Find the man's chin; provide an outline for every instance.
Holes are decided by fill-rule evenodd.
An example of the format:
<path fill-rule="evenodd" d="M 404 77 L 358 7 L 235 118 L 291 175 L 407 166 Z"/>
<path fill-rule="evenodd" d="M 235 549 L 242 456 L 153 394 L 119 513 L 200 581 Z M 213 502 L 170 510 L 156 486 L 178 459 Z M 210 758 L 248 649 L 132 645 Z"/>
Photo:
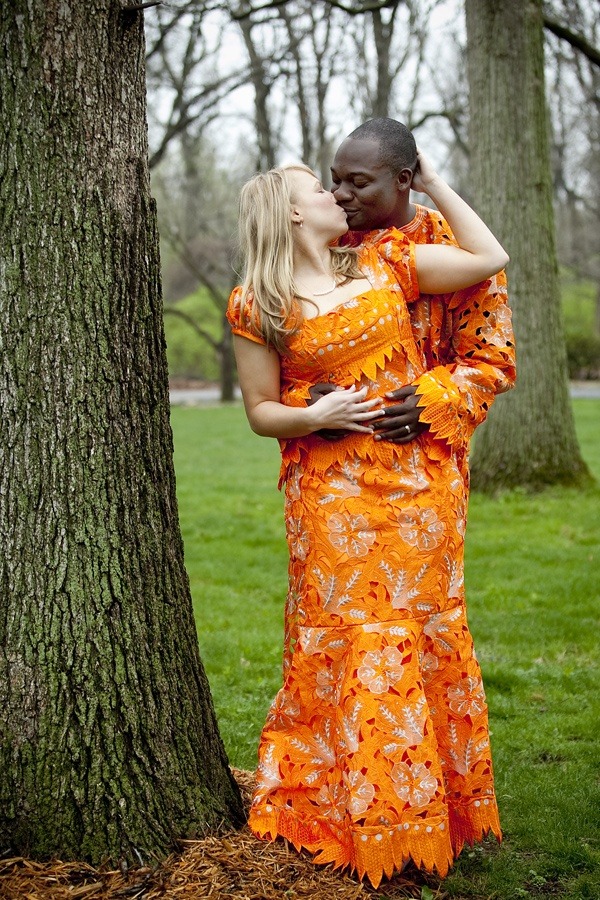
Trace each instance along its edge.
<path fill-rule="evenodd" d="M 346 216 L 349 230 L 353 231 L 362 230 L 368 230 L 364 223 L 359 213 L 346 213 Z"/>

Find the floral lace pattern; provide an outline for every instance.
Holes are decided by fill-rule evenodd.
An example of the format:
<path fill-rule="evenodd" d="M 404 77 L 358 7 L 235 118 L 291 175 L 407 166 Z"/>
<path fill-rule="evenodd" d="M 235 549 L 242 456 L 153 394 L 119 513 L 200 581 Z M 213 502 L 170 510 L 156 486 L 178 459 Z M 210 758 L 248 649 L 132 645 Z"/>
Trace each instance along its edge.
<path fill-rule="evenodd" d="M 460 424 L 448 439 L 430 430 L 406 446 L 354 434 L 330 443 L 315 435 L 282 442 L 285 516 L 290 557 L 283 668 L 284 683 L 272 705 L 260 741 L 256 790 L 249 825 L 260 838 L 283 837 L 313 853 L 317 862 L 351 867 L 376 886 L 411 856 L 417 865 L 444 875 L 466 842 L 473 843 L 490 831 L 500 836 L 490 753 L 486 704 L 480 672 L 466 618 L 463 585 L 463 556 L 466 513 L 464 454 L 469 435 L 460 437 Z M 343 386 L 360 382 L 379 394 L 428 374 L 422 334 L 412 326 L 409 305 L 419 297 L 410 244 L 397 235 L 365 250 L 360 258 L 374 289 L 325 315 L 305 321 L 290 342 L 290 355 L 282 360 L 282 400 L 293 405 L 305 402 L 308 385 L 330 378 Z M 240 326 L 239 293 L 233 292 L 228 313 L 234 332 L 257 340 Z M 462 390 L 453 381 L 447 392 Z"/>

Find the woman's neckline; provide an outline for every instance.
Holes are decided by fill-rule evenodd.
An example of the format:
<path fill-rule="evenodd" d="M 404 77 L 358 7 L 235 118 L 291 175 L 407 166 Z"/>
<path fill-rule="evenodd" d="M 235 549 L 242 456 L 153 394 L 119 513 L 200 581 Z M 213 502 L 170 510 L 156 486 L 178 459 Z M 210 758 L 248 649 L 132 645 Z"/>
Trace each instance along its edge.
<path fill-rule="evenodd" d="M 371 285 L 369 288 L 343 300 L 333 306 L 329 309 L 324 311 L 320 311 L 315 315 L 308 316 L 303 313 L 303 322 L 312 322 L 322 318 L 324 318 L 342 309 L 346 306 L 366 296 L 377 289 Z"/>

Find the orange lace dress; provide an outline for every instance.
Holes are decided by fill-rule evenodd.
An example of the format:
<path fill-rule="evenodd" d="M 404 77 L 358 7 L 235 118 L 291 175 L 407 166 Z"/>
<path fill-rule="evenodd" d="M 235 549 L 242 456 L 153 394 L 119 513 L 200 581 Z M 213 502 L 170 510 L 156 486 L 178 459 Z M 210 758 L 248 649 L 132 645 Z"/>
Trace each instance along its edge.
<path fill-rule="evenodd" d="M 431 430 L 405 446 L 374 440 L 371 435 L 350 435 L 332 443 L 315 435 L 281 442 L 287 540 L 289 547 L 289 590 L 285 615 L 284 682 L 270 709 L 260 742 L 256 790 L 251 807 L 250 826 L 258 837 L 271 839 L 281 836 L 315 854 L 315 861 L 350 867 L 376 887 L 407 860 L 444 875 L 464 844 L 500 831 L 494 790 L 484 689 L 464 609 L 463 560 L 467 492 L 464 471 L 467 437 L 452 444 Z M 310 385 L 327 379 L 341 385 L 364 384 L 379 395 L 426 375 L 427 361 L 410 324 L 409 306 L 419 299 L 412 243 L 393 230 L 359 251 L 361 267 L 373 288 L 323 315 L 303 321 L 281 360 L 282 402 L 294 405 L 305 403 Z M 442 431 L 452 428 L 447 412 L 452 385 L 441 383 L 428 408 Z M 234 333 L 261 342 L 252 329 L 240 325 L 240 289 L 233 291 L 227 313 Z"/>

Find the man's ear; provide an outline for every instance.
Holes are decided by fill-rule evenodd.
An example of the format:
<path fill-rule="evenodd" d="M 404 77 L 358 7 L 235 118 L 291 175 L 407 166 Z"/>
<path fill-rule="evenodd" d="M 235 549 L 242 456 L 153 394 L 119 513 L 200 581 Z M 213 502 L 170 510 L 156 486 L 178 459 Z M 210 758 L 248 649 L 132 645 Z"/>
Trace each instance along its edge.
<path fill-rule="evenodd" d="M 402 169 L 396 176 L 396 183 L 400 191 L 405 191 L 410 189 L 413 177 L 413 173 L 412 169 L 407 167 Z"/>

